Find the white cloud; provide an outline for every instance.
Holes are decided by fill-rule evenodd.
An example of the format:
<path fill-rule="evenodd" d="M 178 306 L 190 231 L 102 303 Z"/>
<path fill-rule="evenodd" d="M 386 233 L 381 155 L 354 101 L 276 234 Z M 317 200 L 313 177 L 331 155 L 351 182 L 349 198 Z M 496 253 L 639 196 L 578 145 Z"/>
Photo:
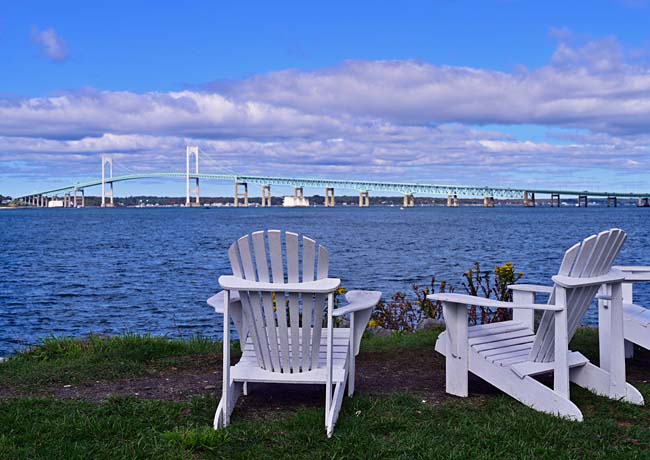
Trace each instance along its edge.
<path fill-rule="evenodd" d="M 0 101 L 0 162 L 0 176 L 28 164 L 48 165 L 56 171 L 66 171 L 72 161 L 75 170 L 95 177 L 100 153 L 114 153 L 118 160 L 139 171 L 183 170 L 185 143 L 197 143 L 205 154 L 203 170 L 225 169 L 250 174 L 339 175 L 448 183 L 498 181 L 503 185 L 515 185 L 525 175 L 537 181 L 548 170 L 569 184 L 571 173 L 593 169 L 631 171 L 650 161 L 650 70 L 641 53 L 628 51 L 613 38 L 572 46 L 567 30 L 552 32 L 560 41 L 548 65 L 532 70 L 520 69 L 510 72 L 464 67 L 436 66 L 416 61 L 352 61 L 333 68 L 310 72 L 290 70 L 266 74 L 227 84 L 212 84 L 201 90 L 142 93 L 88 90 L 54 96 Z M 479 125 L 535 125 L 549 128 L 544 140 L 527 139 L 500 132 L 500 128 L 480 129 Z"/>
<path fill-rule="evenodd" d="M 40 46 L 42 51 L 45 56 L 54 61 L 65 61 L 68 57 L 68 51 L 65 43 L 55 30 L 51 28 L 40 30 L 34 27 L 31 33 L 31 37 L 32 41 Z"/>

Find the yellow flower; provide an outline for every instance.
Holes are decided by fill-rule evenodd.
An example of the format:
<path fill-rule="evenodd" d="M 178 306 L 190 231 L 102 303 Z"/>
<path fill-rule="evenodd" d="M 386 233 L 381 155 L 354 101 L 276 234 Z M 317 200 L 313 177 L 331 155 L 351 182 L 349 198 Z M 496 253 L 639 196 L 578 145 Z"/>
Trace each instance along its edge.
<path fill-rule="evenodd" d="M 371 320 L 370 322 L 369 320 L 368 326 L 371 328 L 375 328 L 379 326 L 379 322 L 376 320 Z"/>

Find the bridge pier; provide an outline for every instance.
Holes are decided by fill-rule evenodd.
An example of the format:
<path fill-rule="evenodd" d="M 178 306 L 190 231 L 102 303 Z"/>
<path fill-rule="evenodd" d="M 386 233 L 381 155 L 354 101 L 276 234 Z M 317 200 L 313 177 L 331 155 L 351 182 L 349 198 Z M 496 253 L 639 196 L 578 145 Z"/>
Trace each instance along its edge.
<path fill-rule="evenodd" d="M 610 201 L 612 204 L 613 202 L 613 207 L 617 207 L 617 197 L 615 196 L 608 196 L 607 199 L 607 207 L 611 207 Z"/>
<path fill-rule="evenodd" d="M 369 193 L 370 192 L 366 191 L 364 192 L 360 192 L 359 197 L 359 207 L 369 207 Z"/>
<path fill-rule="evenodd" d="M 536 205 L 535 193 L 533 192 L 525 191 L 523 197 L 523 203 L 525 207 L 535 207 Z"/>
<path fill-rule="evenodd" d="M 246 182 L 235 182 L 234 187 L 234 207 L 240 207 L 239 200 L 241 198 L 243 198 L 243 207 L 248 207 L 248 188 Z M 238 187 L 243 186 L 243 191 L 241 194 Z"/>
<path fill-rule="evenodd" d="M 332 187 L 327 187 L 325 190 L 325 207 L 334 207 L 335 205 L 335 199 L 334 188 Z"/>
<path fill-rule="evenodd" d="M 459 206 L 459 202 L 457 194 L 448 194 L 447 201 L 447 207 L 457 207 Z"/>
<path fill-rule="evenodd" d="M 484 207 L 488 208 L 492 208 L 495 207 L 495 201 L 494 197 L 490 196 L 486 196 L 485 198 L 484 196 Z"/>
<path fill-rule="evenodd" d="M 578 207 L 582 207 L 584 202 L 584 207 L 588 207 L 588 197 L 585 193 L 584 195 L 580 194 L 582 195 L 578 195 Z"/>
<path fill-rule="evenodd" d="M 72 207 L 78 208 L 81 207 L 85 207 L 85 193 L 84 189 L 74 189 L 73 192 L 73 196 Z M 79 192 L 79 195 L 76 193 Z"/>
<path fill-rule="evenodd" d="M 261 206 L 264 207 L 271 207 L 272 203 L 271 186 L 269 185 L 263 185 L 261 188 Z"/>
<path fill-rule="evenodd" d="M 413 194 L 405 194 L 403 200 L 403 207 L 414 207 L 415 203 L 414 196 Z"/>
<path fill-rule="evenodd" d="M 551 207 L 554 207 L 554 201 L 555 203 L 556 201 L 558 209 L 561 205 L 560 198 L 560 194 L 551 194 L 551 199 L 550 201 Z"/>
<path fill-rule="evenodd" d="M 186 207 L 191 207 L 192 205 L 190 196 L 193 192 L 195 195 L 195 206 L 200 206 L 199 179 L 198 175 L 199 173 L 199 151 L 198 146 L 186 146 Z M 190 172 L 190 161 L 193 154 L 195 158 L 195 173 L 198 177 L 195 177 L 195 184 L 194 188 L 191 188 L 190 183 L 191 183 Z"/>

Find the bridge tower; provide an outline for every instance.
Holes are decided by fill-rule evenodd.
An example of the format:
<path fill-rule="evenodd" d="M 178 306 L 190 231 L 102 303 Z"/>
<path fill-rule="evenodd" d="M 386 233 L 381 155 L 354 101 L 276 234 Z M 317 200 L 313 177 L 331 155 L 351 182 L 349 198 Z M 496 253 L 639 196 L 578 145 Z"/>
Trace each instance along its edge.
<path fill-rule="evenodd" d="M 109 208 L 114 206 L 113 191 L 113 162 L 112 157 L 106 155 L 102 155 L 102 192 L 101 207 L 106 207 L 106 196 L 110 197 L 110 203 L 108 204 Z M 110 191 L 106 192 L 106 183 L 109 183 Z"/>
<path fill-rule="evenodd" d="M 199 180 L 198 176 L 199 172 L 199 151 L 198 146 L 186 146 L 186 207 L 192 207 L 190 196 L 191 192 L 195 194 L 195 206 L 200 206 L 199 184 Z M 195 187 L 192 189 L 190 185 L 190 168 L 191 158 L 193 154 L 195 158 L 195 172 L 194 174 L 198 177 L 195 177 Z"/>

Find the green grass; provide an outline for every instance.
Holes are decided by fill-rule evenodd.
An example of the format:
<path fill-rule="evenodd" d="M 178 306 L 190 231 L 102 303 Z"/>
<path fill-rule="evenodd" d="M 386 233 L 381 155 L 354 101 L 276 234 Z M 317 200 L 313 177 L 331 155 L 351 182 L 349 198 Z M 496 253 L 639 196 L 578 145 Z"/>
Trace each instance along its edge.
<path fill-rule="evenodd" d="M 144 401 L 133 398 L 114 398 L 102 403 L 26 398 L 0 400 L 0 459 L 145 459 L 281 458 L 340 459 L 345 458 L 470 459 L 646 459 L 650 450 L 650 409 L 608 400 L 572 386 L 572 398 L 584 413 L 585 422 L 575 423 L 538 413 L 505 396 L 494 396 L 453 399 L 434 405 L 410 394 L 375 396 L 358 392 L 353 399 L 346 398 L 332 440 L 325 437 L 323 408 L 304 408 L 293 411 L 266 412 L 263 418 L 246 417 L 235 411 L 232 426 L 216 433 L 210 427 L 216 404 L 213 398 L 198 398 L 183 402 Z M 29 353 L 19 356 L 0 366 L 0 381 L 10 369 L 16 381 L 61 380 L 57 372 L 75 373 L 79 382 L 93 374 L 94 368 L 80 370 L 82 363 L 104 369 L 103 358 L 112 363 L 129 362 L 119 372 L 140 364 L 162 363 L 182 355 L 214 353 L 217 345 L 200 339 L 188 343 L 148 337 L 129 337 L 110 339 L 95 338 L 82 342 L 52 340 Z M 437 332 L 364 339 L 362 352 L 405 352 L 419 348 L 432 349 Z M 596 334 L 592 331 L 580 330 L 572 346 L 590 355 L 597 354 Z M 650 384 L 637 384 L 646 398 L 650 401 Z"/>
<path fill-rule="evenodd" d="M 82 340 L 52 337 L 45 340 L 38 346 L 12 357 L 0 366 L 0 386 L 12 386 L 19 389 L 35 389 L 41 386 L 64 383 L 73 384 L 91 380 L 127 378 L 139 377 L 163 369 L 183 365 L 182 357 L 189 355 L 204 355 L 221 352 L 221 345 L 201 337 L 194 337 L 187 340 L 170 339 L 145 335 L 128 334 L 123 336 L 115 337 L 90 336 Z M 234 353 L 238 354 L 238 347 L 234 347 Z"/>
<path fill-rule="evenodd" d="M 362 339 L 360 352 L 388 352 L 396 350 L 404 351 L 409 350 L 427 348 L 433 349 L 438 336 L 443 329 L 442 328 L 430 331 L 418 331 L 410 333 L 395 333 L 385 337 L 368 335 Z"/>

